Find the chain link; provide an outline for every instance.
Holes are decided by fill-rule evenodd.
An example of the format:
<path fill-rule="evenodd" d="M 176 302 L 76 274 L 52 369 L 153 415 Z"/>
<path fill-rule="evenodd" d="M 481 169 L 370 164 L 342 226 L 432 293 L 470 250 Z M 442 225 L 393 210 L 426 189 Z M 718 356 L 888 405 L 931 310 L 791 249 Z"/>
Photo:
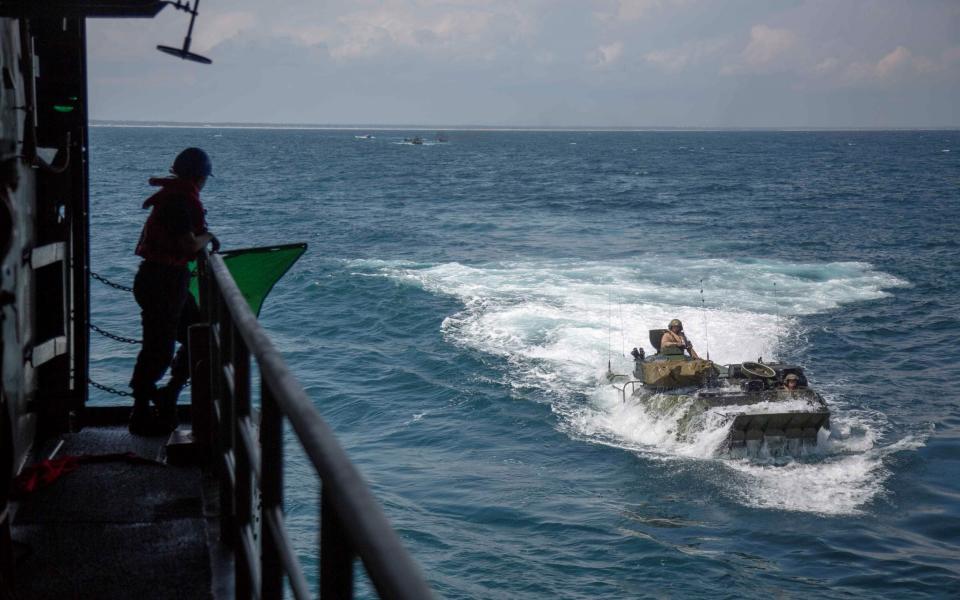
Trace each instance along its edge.
<path fill-rule="evenodd" d="M 90 276 L 95 279 L 109 286 L 119 290 L 129 292 L 133 292 L 133 288 L 121 285 L 113 282 L 95 272 L 90 271 Z"/>
<path fill-rule="evenodd" d="M 114 388 L 104 385 L 100 384 L 89 378 L 88 379 L 88 383 L 96 388 L 109 393 L 120 396 L 127 397 L 131 397 L 132 393 Z"/>
<path fill-rule="evenodd" d="M 89 328 L 105 337 L 124 343 L 133 344 L 142 344 L 142 340 L 120 336 L 109 332 L 102 329 L 92 323 L 89 323 Z"/>
<path fill-rule="evenodd" d="M 89 378 L 88 379 L 88 383 L 96 388 L 109 393 L 125 397 L 132 397 L 132 393 L 101 384 Z M 189 388 L 192 384 L 189 380 L 183 384 L 183 388 Z"/>
<path fill-rule="evenodd" d="M 133 344 L 142 344 L 142 340 L 117 335 L 104 330 L 89 322 L 90 329 L 106 337 L 122 343 Z M 132 396 L 132 393 L 107 386 L 96 382 L 88 377 L 88 383 L 96 388 L 108 393 L 126 397 Z M 133 292 L 133 288 L 125 286 L 115 283 L 93 271 L 89 271 L 90 276 L 110 287 L 127 292 Z M 183 387 L 190 387 L 191 382 L 188 380 Z M 191 274 L 196 275 L 196 270 Z"/>

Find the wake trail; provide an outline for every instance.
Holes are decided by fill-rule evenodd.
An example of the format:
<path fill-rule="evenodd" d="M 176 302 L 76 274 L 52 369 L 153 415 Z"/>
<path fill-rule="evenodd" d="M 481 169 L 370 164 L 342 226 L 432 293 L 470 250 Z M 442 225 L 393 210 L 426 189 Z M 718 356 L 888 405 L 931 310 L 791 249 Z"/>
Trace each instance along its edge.
<path fill-rule="evenodd" d="M 604 380 L 609 358 L 616 373 L 631 373 L 633 360 L 623 352 L 634 345 L 651 352 L 647 330 L 665 327 L 671 318 L 680 318 L 695 344 L 709 336 L 710 358 L 721 364 L 775 357 L 779 344 L 803 339 L 802 316 L 834 310 L 844 304 L 876 300 L 909 283 L 860 262 L 799 263 L 771 260 L 689 259 L 651 256 L 608 263 L 567 260 L 465 265 L 459 263 L 417 264 L 394 261 L 350 261 L 347 266 L 363 273 L 371 272 L 459 299 L 464 309 L 443 319 L 443 335 L 453 344 L 505 358 L 504 383 L 512 387 L 541 389 L 550 399 L 562 427 L 575 437 L 624 448 L 655 460 L 708 460 L 720 463 L 717 485 L 738 501 L 751 506 L 827 514 L 855 514 L 882 490 L 887 475 L 882 459 L 891 452 L 922 445 L 923 439 L 905 439 L 884 448 L 877 440 L 888 425 L 882 413 L 836 410 L 837 400 L 829 397 L 833 430 L 814 449 L 789 462 L 766 457 L 740 458 L 724 455 L 722 447 L 736 407 L 707 411 L 692 435 L 677 437 L 677 427 L 684 410 L 682 403 L 666 408 L 626 401 Z M 747 484 L 728 487 L 731 472 Z M 612 347 L 611 340 L 626 340 L 625 348 Z M 701 282 L 710 299 L 705 303 L 699 293 Z M 611 319 L 611 297 L 618 303 Z"/>

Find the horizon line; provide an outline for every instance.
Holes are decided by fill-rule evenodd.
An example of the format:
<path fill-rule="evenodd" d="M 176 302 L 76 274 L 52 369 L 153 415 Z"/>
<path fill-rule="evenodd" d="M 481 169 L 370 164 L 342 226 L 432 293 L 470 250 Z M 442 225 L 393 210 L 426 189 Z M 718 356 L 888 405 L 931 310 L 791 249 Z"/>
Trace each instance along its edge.
<path fill-rule="evenodd" d="M 261 129 L 352 131 L 372 130 L 389 131 L 519 131 L 542 132 L 698 132 L 725 131 L 811 131 L 955 131 L 960 130 L 960 126 L 775 126 L 581 126 L 522 126 L 466 124 L 460 125 L 388 124 L 318 124 L 302 123 L 174 121 L 150 121 L 126 119 L 88 119 L 91 127 L 157 127 L 180 128 Z"/>

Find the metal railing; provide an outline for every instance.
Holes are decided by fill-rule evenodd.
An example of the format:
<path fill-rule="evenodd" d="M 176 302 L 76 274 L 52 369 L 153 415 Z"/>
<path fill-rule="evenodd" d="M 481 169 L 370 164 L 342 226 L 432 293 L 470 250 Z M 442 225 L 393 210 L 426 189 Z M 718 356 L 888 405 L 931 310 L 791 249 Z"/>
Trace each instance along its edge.
<path fill-rule="evenodd" d="M 433 597 L 422 573 L 400 541 L 368 487 L 259 324 L 220 256 L 203 254 L 199 260 L 201 308 L 207 322 L 190 327 L 190 346 L 195 439 L 220 469 L 220 525 L 222 539 L 234 548 L 236 598 L 283 598 L 285 579 L 295 598 L 310 598 L 309 585 L 285 528 L 283 505 L 283 423 L 287 420 L 320 479 L 319 598 L 352 598 L 355 560 L 360 559 L 379 597 L 405 599 Z M 261 376 L 259 429 L 251 410 L 251 359 L 256 361 Z"/>
<path fill-rule="evenodd" d="M 641 381 L 632 379 L 625 382 L 622 386 L 618 386 L 615 384 L 613 384 L 614 388 L 618 390 L 622 403 L 626 403 L 627 394 L 626 390 L 629 385 L 630 389 L 630 395 L 633 395 L 635 393 L 637 385 L 641 385 L 644 383 Z"/>

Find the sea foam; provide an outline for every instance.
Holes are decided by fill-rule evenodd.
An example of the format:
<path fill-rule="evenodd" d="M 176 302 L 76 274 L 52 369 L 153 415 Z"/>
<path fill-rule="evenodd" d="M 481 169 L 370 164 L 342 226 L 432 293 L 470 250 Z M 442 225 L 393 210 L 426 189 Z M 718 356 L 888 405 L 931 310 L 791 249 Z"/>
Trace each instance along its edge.
<path fill-rule="evenodd" d="M 725 489 L 740 502 L 757 507 L 837 514 L 855 513 L 882 489 L 884 448 L 876 446 L 877 432 L 884 427 L 883 415 L 862 416 L 833 408 L 834 431 L 800 457 L 785 461 L 762 449 L 756 457 L 740 458 L 724 454 L 724 442 L 731 422 L 743 407 L 708 410 L 688 435 L 678 436 L 678 425 L 687 407 L 681 402 L 665 410 L 621 396 L 605 379 L 608 362 L 615 372 L 628 373 L 633 369 L 628 350 L 635 346 L 651 351 L 647 330 L 665 327 L 671 318 L 680 318 L 699 352 L 720 363 L 776 358 L 779 347 L 803 334 L 800 317 L 886 296 L 888 290 L 910 284 L 861 262 L 798 263 L 770 260 L 690 259 L 648 256 L 606 263 L 569 260 L 468 265 L 457 263 L 427 265 L 384 261 L 353 261 L 352 266 L 458 298 L 464 308 L 443 320 L 442 331 L 451 343 L 505 358 L 504 384 L 546 390 L 562 428 L 574 437 L 623 448 L 654 459 L 719 461 L 721 471 L 732 471 L 747 484 Z"/>

